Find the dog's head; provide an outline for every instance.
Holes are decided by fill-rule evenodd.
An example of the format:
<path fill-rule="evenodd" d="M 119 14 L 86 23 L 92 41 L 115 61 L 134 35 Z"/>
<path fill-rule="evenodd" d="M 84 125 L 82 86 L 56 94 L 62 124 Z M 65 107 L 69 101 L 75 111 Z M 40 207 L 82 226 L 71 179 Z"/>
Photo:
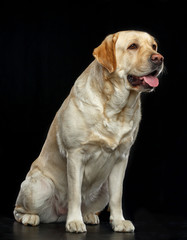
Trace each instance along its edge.
<path fill-rule="evenodd" d="M 153 37 L 146 32 L 134 31 L 123 31 L 107 36 L 105 39 L 101 44 L 101 45 L 94 49 L 93 55 L 102 66 L 111 74 L 117 74 L 117 76 L 124 79 L 126 88 L 130 90 L 143 91 L 151 91 L 159 85 L 158 75 L 162 72 L 164 65 L 164 57 L 157 52 L 157 43 Z"/>

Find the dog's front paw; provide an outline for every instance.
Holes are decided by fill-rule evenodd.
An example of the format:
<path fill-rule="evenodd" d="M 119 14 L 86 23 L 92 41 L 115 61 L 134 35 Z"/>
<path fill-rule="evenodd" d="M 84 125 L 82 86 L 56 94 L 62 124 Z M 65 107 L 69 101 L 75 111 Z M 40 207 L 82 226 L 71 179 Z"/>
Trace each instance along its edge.
<path fill-rule="evenodd" d="M 127 220 L 120 220 L 116 221 L 111 221 L 112 229 L 116 232 L 134 232 L 135 228 L 131 221 Z"/>
<path fill-rule="evenodd" d="M 66 223 L 66 231 L 70 232 L 81 233 L 88 231 L 86 230 L 86 226 L 85 225 L 82 221 L 78 220 L 77 221 L 75 220 L 76 221 L 71 221 Z"/>

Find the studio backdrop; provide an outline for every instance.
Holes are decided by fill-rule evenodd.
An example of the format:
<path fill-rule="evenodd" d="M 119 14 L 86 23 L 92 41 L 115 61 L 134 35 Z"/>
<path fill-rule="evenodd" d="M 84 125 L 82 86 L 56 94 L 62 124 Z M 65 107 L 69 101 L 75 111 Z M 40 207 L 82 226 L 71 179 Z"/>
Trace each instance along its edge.
<path fill-rule="evenodd" d="M 142 119 L 138 136 L 131 153 L 124 183 L 123 203 L 126 216 L 135 219 L 142 219 L 146 216 L 157 214 L 176 215 L 187 218 L 187 191 L 186 187 L 187 179 L 186 138 L 187 134 L 186 121 L 186 85 L 187 80 L 186 67 L 187 50 L 185 37 L 186 33 L 186 20 L 185 5 L 178 1 L 160 0 L 156 1 L 138 1 L 128 2 L 104 0 L 106 1 L 89 1 L 82 3 L 78 2 L 61 6 L 50 5 L 44 6 L 27 6 L 21 11 L 15 2 L 11 7 L 7 5 L 0 9 L 0 122 L 1 192 L 1 214 L 11 216 L 20 185 L 29 169 L 31 164 L 39 154 L 54 116 L 64 100 L 68 95 L 76 79 L 94 59 L 92 52 L 108 34 L 130 29 L 146 31 L 155 36 L 159 43 L 159 52 L 165 57 L 165 71 L 161 77 L 159 87 L 152 93 L 142 95 Z M 13 7 L 17 7 L 15 12 Z"/>

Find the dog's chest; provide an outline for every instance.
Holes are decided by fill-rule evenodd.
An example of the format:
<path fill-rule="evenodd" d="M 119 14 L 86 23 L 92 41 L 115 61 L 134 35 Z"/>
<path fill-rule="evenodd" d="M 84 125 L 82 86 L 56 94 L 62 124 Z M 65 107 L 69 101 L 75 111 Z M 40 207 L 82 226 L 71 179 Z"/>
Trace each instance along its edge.
<path fill-rule="evenodd" d="M 134 139 L 134 132 L 137 126 L 135 125 L 133 120 L 123 123 L 119 121 L 110 121 L 106 120 L 104 121 L 103 122 L 104 128 L 103 132 L 105 133 L 104 135 L 109 138 L 108 147 L 112 149 L 113 150 L 117 148 L 120 144 L 124 144 L 128 145 L 132 143 Z"/>
<path fill-rule="evenodd" d="M 106 118 L 94 125 L 94 129 L 92 129 L 88 141 L 89 144 L 95 144 L 99 146 L 101 146 L 105 149 L 110 152 L 114 152 L 117 149 L 119 149 L 119 146 L 123 145 L 123 149 L 125 148 L 128 150 L 134 142 L 136 137 L 137 130 L 139 126 L 140 116 L 139 111 L 132 116 L 127 116 L 123 119 L 111 118 L 110 119 Z"/>

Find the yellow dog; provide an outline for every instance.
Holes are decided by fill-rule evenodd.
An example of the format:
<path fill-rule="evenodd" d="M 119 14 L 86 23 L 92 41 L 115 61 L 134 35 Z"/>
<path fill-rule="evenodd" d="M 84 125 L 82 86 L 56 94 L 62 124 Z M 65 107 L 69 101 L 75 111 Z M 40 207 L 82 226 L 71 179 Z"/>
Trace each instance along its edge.
<path fill-rule="evenodd" d="M 45 223 L 66 221 L 66 230 L 70 232 L 86 232 L 85 223 L 98 224 L 100 219 L 95 213 L 100 212 L 109 202 L 110 210 L 110 220 L 113 230 L 117 232 L 134 232 L 134 225 L 129 221 L 124 219 L 122 208 L 123 181 L 128 160 L 130 149 L 136 138 L 141 118 L 140 92 L 151 92 L 159 83 L 158 76 L 163 69 L 163 56 L 157 52 L 157 44 L 154 38 L 147 33 L 138 31 L 122 31 L 108 36 L 93 52 L 95 59 L 76 81 L 69 95 L 55 116 L 40 155 L 33 163 L 21 187 L 16 203 L 14 214 L 16 220 L 26 225 L 37 225 L 41 222 Z"/>

